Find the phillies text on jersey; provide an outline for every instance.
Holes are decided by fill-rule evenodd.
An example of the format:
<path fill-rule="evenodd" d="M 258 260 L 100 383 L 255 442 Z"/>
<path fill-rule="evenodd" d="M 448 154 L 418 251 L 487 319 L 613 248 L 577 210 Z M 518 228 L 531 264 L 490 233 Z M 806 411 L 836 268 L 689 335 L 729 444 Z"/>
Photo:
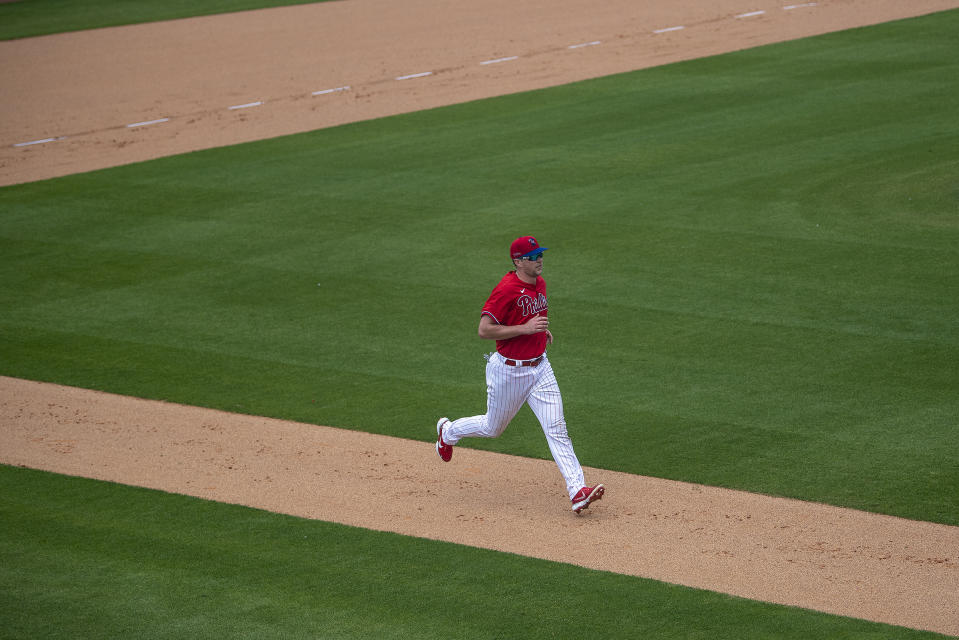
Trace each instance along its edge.
<path fill-rule="evenodd" d="M 545 280 L 538 276 L 535 286 L 521 281 L 514 270 L 505 275 L 492 291 L 481 313 L 489 316 L 498 324 L 512 326 L 523 324 L 535 315 L 548 316 L 548 306 Z M 517 336 L 507 340 L 497 340 L 497 352 L 510 359 L 527 360 L 536 358 L 545 352 L 547 338 L 544 331 L 535 334 Z"/>

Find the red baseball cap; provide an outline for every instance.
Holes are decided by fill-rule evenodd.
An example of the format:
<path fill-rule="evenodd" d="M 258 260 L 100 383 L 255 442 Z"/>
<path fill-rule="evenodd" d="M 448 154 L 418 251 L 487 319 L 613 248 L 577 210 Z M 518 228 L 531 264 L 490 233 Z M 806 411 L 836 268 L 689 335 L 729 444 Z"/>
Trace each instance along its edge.
<path fill-rule="evenodd" d="M 544 247 L 540 247 L 536 239 L 531 236 L 523 236 L 513 241 L 510 248 L 511 259 L 518 259 L 524 257 L 532 257 L 538 255 L 549 248 Z"/>

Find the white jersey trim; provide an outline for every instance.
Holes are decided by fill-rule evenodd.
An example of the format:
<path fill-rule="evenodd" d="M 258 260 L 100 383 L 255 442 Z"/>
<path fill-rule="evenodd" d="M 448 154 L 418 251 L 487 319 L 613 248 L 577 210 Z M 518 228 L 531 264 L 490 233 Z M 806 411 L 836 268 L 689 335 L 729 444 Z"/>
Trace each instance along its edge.
<path fill-rule="evenodd" d="M 502 324 L 491 312 L 487 311 L 483 310 L 485 311 L 482 311 L 481 315 L 486 315 L 490 317 L 498 324 Z"/>

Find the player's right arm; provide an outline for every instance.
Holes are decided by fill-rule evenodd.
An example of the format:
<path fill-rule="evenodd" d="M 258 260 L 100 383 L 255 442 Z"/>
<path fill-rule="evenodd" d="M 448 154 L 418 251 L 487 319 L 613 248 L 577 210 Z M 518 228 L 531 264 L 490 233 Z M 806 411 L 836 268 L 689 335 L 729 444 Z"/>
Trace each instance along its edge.
<path fill-rule="evenodd" d="M 527 335 L 535 333 L 547 331 L 549 322 L 547 317 L 536 315 L 529 319 L 526 323 L 518 325 L 503 325 L 499 324 L 490 316 L 484 313 L 481 317 L 478 329 L 479 338 L 497 340 L 506 340 L 521 335 Z"/>

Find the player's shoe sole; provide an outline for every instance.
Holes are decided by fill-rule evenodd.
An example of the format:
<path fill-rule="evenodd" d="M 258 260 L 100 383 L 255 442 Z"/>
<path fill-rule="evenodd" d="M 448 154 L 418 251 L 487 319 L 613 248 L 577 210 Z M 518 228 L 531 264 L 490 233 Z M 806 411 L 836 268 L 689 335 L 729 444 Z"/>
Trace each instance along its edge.
<path fill-rule="evenodd" d="M 594 487 L 585 487 L 580 490 L 572 500 L 572 510 L 578 514 L 589 507 L 591 503 L 599 500 L 603 497 L 605 490 L 604 485 L 599 484 Z"/>
<path fill-rule="evenodd" d="M 442 436 L 444 427 L 451 422 L 445 416 L 437 421 L 437 435 L 436 450 L 439 456 L 444 462 L 448 462 L 451 460 L 453 449 L 452 445 L 446 444 L 443 440 Z"/>

